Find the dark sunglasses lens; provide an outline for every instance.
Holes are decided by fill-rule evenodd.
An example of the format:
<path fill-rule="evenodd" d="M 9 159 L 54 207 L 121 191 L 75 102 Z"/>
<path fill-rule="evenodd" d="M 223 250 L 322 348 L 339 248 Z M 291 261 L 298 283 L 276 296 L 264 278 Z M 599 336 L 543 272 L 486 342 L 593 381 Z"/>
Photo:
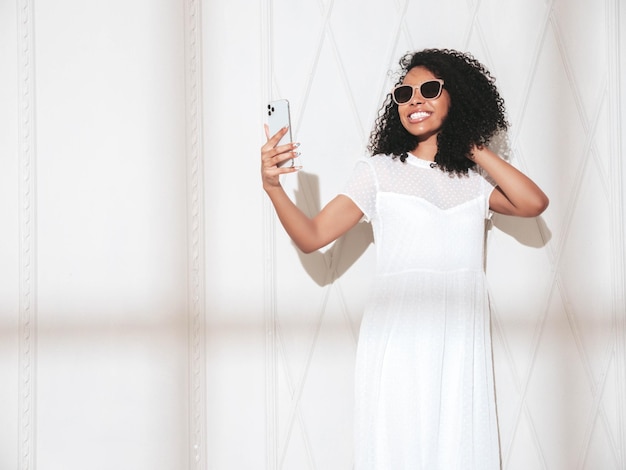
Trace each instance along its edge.
<path fill-rule="evenodd" d="M 393 93 L 394 98 L 397 104 L 402 104 L 408 102 L 411 100 L 413 93 L 413 87 L 408 85 L 403 85 L 405 86 L 400 86 L 395 89 Z"/>
<path fill-rule="evenodd" d="M 441 90 L 441 83 L 437 81 L 433 80 L 434 81 L 429 81 L 422 84 L 420 88 L 420 92 L 425 99 L 431 99 L 436 98 L 440 94 Z"/>

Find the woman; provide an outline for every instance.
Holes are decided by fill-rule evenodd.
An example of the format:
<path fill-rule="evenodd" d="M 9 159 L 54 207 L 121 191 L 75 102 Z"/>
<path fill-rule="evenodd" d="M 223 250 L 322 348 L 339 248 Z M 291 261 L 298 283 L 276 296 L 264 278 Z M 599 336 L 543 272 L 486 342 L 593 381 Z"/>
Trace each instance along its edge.
<path fill-rule="evenodd" d="M 377 252 L 376 285 L 363 317 L 358 344 L 356 372 L 356 470 L 444 469 L 487 470 L 500 468 L 489 324 L 489 309 L 484 272 L 484 252 L 485 220 L 491 212 L 531 218 L 542 213 L 549 203 L 545 194 L 529 178 L 486 148 L 493 135 L 508 128 L 502 100 L 487 69 L 470 55 L 450 50 L 431 49 L 409 54 L 401 58 L 401 77 L 382 107 L 368 147 L 373 156 L 358 162 L 344 192 L 332 200 L 313 219 L 304 215 L 280 187 L 279 175 L 299 170 L 277 166 L 281 162 L 297 156 L 297 144 L 277 145 L 286 128 L 271 136 L 261 150 L 263 186 L 288 234 L 304 253 L 320 249 L 343 234 L 363 218 L 372 222 Z"/>

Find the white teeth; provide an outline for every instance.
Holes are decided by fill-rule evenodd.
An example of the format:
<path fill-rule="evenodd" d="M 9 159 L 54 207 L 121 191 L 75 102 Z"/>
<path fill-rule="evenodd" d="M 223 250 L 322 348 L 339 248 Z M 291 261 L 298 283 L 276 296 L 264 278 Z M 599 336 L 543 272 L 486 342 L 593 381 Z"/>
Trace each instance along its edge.
<path fill-rule="evenodd" d="M 409 115 L 410 120 L 411 119 L 419 119 L 427 117 L 431 114 L 427 112 L 416 112 Z"/>

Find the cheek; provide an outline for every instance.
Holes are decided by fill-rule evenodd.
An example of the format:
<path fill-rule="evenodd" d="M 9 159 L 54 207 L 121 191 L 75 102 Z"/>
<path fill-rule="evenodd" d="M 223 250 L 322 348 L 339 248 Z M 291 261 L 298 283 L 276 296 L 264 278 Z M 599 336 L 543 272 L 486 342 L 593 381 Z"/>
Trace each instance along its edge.
<path fill-rule="evenodd" d="M 441 121 L 442 123 L 446 121 L 448 116 L 448 109 L 444 109 L 441 114 Z"/>

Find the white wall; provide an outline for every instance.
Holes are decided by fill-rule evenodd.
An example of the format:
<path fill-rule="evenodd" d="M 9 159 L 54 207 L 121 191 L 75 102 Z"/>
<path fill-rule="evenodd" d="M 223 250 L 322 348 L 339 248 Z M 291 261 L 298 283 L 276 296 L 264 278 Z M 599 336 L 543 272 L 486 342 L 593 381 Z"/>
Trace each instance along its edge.
<path fill-rule="evenodd" d="M 2 145 L 1 149 L 2 179 L 1 345 L 0 468 L 83 469 L 187 468 L 189 458 L 189 434 L 187 296 L 187 219 L 185 107 L 184 4 L 172 1 L 63 1 L 51 2 L 1 2 L 2 60 Z"/>
<path fill-rule="evenodd" d="M 346 469 L 352 465 L 352 373 L 359 322 L 374 267 L 370 228 L 363 224 L 327 250 L 310 256 L 300 255 L 282 232 L 259 185 L 259 159 L 265 103 L 271 98 L 290 98 L 296 139 L 302 142 L 304 172 L 283 182 L 303 209 L 312 213 L 340 190 L 356 159 L 362 155 L 373 120 L 392 80 L 387 75 L 405 51 L 433 46 L 470 50 L 494 72 L 513 125 L 508 138 L 512 162 L 530 174 L 548 192 L 552 203 L 542 218 L 525 220 L 496 216 L 489 237 L 487 272 L 493 301 L 494 353 L 504 469 L 620 469 L 626 467 L 626 302 L 624 296 L 625 177 L 623 127 L 625 113 L 623 7 L 618 0 L 537 1 L 449 0 L 439 2 L 376 0 L 306 1 L 272 0 L 215 2 L 162 0 L 37 2 L 0 0 L 0 199 L 0 344 L 0 469 L 173 469 L 191 468 Z"/>

